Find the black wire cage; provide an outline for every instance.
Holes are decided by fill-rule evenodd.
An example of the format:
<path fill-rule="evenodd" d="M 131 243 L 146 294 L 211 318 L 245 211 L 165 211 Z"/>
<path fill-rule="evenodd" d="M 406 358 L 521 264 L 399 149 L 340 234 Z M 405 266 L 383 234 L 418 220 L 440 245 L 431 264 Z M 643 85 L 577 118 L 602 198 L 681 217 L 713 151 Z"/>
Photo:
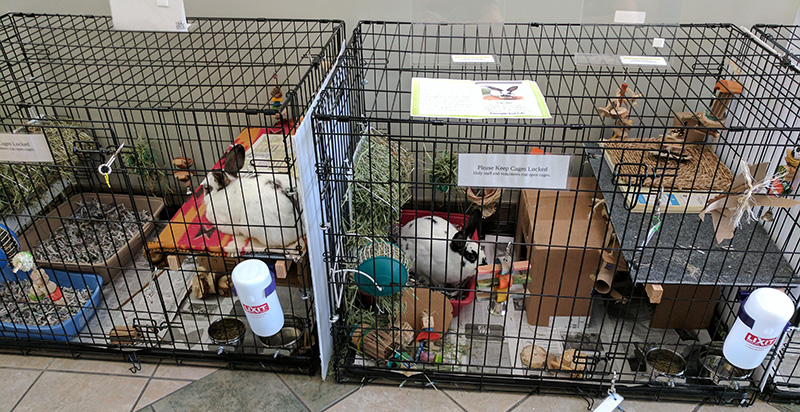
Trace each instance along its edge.
<path fill-rule="evenodd" d="M 303 206 L 296 169 L 294 136 L 345 41 L 342 21 L 214 18 L 190 18 L 188 33 L 116 31 L 109 17 L 10 13 L 0 17 L 2 143 L 7 152 L 0 163 L 0 211 L 3 217 L 3 277 L 0 293 L 1 346 L 7 350 L 64 352 L 79 356 L 121 357 L 131 360 L 148 356 L 172 357 L 180 361 L 218 361 L 240 367 L 310 371 L 319 363 L 315 318 L 302 217 Z M 273 313 L 282 311 L 283 327 L 265 337 L 257 336 L 239 301 L 231 276 L 232 269 L 244 259 L 261 259 L 273 274 L 271 282 L 281 307 L 272 306 Z M 251 312 L 260 317 L 267 307 L 251 306 Z"/>
<path fill-rule="evenodd" d="M 795 402 L 800 401 L 800 371 L 798 367 L 800 363 L 800 337 L 796 334 L 797 318 L 781 337 L 772 353 L 763 379 L 760 386 L 764 397 L 772 401 L 784 401 Z M 754 25 L 751 30 L 780 60 L 783 67 L 794 72 L 789 78 L 779 78 L 778 86 L 786 89 L 787 93 L 796 95 L 800 90 L 797 83 L 798 64 L 800 64 L 800 27 L 789 25 Z M 795 287 L 789 291 L 796 302 L 800 291 Z M 796 115 L 789 114 L 786 119 L 796 124 Z"/>
<path fill-rule="evenodd" d="M 724 363 L 721 347 L 745 296 L 760 286 L 787 290 L 798 284 L 797 211 L 792 180 L 785 171 L 795 165 L 797 99 L 789 86 L 795 72 L 745 30 L 726 24 L 640 25 L 560 24 L 444 24 L 360 22 L 313 113 L 322 203 L 334 338 L 334 365 L 339 381 L 401 382 L 426 386 L 554 392 L 603 396 L 612 384 L 622 396 L 745 404 L 753 402 L 770 357 L 753 371 L 734 370 Z M 548 119 L 411 117 L 413 78 L 465 80 L 476 83 L 536 81 L 552 117 Z M 494 187 L 464 187 L 462 170 L 477 171 L 464 154 L 491 154 L 500 173 L 522 156 L 569 155 L 569 171 L 564 190 L 518 189 L 520 183 L 495 182 Z M 485 86 L 471 95 L 486 101 L 507 101 L 508 82 L 497 95 Z M 737 226 L 730 216 L 736 209 L 747 215 Z M 701 213 L 718 199 L 720 207 Z M 437 92 L 444 100 L 453 89 Z"/>

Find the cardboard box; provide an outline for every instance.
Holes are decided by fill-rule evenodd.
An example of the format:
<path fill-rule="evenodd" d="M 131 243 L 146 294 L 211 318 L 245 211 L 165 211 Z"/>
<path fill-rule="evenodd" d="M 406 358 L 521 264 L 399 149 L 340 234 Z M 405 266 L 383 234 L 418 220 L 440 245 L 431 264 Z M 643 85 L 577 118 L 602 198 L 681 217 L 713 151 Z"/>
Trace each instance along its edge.
<path fill-rule="evenodd" d="M 650 326 L 659 329 L 684 329 L 689 330 L 704 329 L 709 326 L 720 296 L 720 287 L 712 285 L 678 285 L 662 284 L 663 294 L 660 303 L 656 307 Z"/>
<path fill-rule="evenodd" d="M 599 213 L 593 213 L 590 221 L 594 197 L 601 197 L 594 178 L 581 177 L 579 191 L 522 190 L 516 239 L 529 245 L 529 254 L 520 259 L 530 258 L 531 282 L 526 286 L 529 294 L 525 302 L 528 323 L 533 325 L 550 326 L 552 316 L 589 317 L 591 310 L 591 294 L 593 282 L 590 276 L 598 272 L 607 224 Z M 569 187 L 573 189 L 578 188 L 578 178 L 570 178 Z"/>

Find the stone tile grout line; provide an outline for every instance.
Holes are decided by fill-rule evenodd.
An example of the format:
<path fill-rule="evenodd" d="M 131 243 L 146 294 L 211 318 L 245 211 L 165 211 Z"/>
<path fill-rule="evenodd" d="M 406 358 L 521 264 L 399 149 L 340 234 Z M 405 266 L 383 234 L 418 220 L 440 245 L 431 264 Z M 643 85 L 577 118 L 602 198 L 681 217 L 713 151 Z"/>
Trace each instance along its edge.
<path fill-rule="evenodd" d="M 459 407 L 463 412 L 468 412 L 466 408 L 465 408 L 457 401 L 448 393 L 444 390 L 438 390 L 440 389 L 434 387 L 435 390 L 444 393 L 445 396 L 455 403 L 455 405 Z"/>
<path fill-rule="evenodd" d="M 307 411 L 312 412 L 317 412 L 315 411 L 311 411 L 310 407 L 303 401 L 300 397 L 284 380 L 279 374 L 272 372 L 274 376 L 276 376 L 300 403 L 303 407 L 305 407 Z"/>
<path fill-rule="evenodd" d="M 535 394 L 531 393 L 528 393 L 519 400 L 513 405 L 506 410 L 506 412 L 511 412 L 514 410 L 532 396 Z"/>
<path fill-rule="evenodd" d="M 363 383 L 350 392 L 333 402 L 329 405 L 323 408 L 320 412 L 324 412 L 333 407 L 347 398 L 351 396 L 364 387 L 366 386 Z"/>
<path fill-rule="evenodd" d="M 26 397 L 30 390 L 32 388 L 54 360 L 54 358 L 51 358 L 47 365 L 43 368 L 39 370 L 39 373 L 32 383 L 28 387 L 14 405 L 9 412 L 13 412 L 16 408 L 22 401 Z"/>
<path fill-rule="evenodd" d="M 159 361 L 150 373 L 150 374 L 147 378 L 147 380 L 136 398 L 131 406 L 130 412 L 133 412 L 136 408 L 144 393 L 153 379 L 153 377 L 160 366 L 162 361 Z M 132 375 L 136 375 L 133 372 Z M 147 406 L 149 405 L 144 405 Z"/>

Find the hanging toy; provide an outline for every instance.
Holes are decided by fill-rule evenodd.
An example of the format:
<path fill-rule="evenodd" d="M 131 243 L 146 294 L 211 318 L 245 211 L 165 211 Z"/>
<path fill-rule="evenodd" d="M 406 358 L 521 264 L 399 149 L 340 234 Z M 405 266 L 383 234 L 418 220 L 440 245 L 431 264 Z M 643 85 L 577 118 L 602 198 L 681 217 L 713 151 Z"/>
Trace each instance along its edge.
<path fill-rule="evenodd" d="M 434 332 L 434 328 L 435 322 L 433 317 L 427 310 L 423 310 L 421 319 L 422 331 L 417 335 L 416 340 L 419 343 L 414 360 L 426 362 L 442 362 L 441 354 L 435 354 L 439 349 L 435 342 L 440 341 L 442 337 L 440 333 Z"/>
<path fill-rule="evenodd" d="M 32 285 L 28 293 L 28 298 L 34 302 L 40 302 L 49 298 L 55 305 L 65 305 L 66 303 L 60 288 L 54 282 L 50 281 L 49 277 L 44 270 L 36 268 L 35 262 L 33 256 L 30 252 L 18 252 L 12 259 L 12 263 L 14 267 L 12 271 L 16 273 L 21 270 L 29 274 Z"/>
<path fill-rule="evenodd" d="M 66 301 L 60 288 L 53 282 L 49 278 L 43 269 L 34 269 L 29 276 L 32 283 L 28 296 L 32 302 L 41 302 L 48 298 L 56 305 L 66 305 Z"/>
<path fill-rule="evenodd" d="M 615 132 L 611 139 L 624 139 L 628 137 L 628 131 L 633 122 L 629 117 L 633 106 L 636 106 L 638 98 L 642 97 L 642 94 L 637 94 L 628 88 L 628 82 L 623 82 L 616 93 L 617 99 L 611 99 L 607 105 L 603 107 L 597 107 L 598 114 L 603 118 L 609 118 L 614 119 L 617 127 L 611 129 Z"/>
<path fill-rule="evenodd" d="M 766 190 L 769 194 L 777 196 L 784 195 L 788 195 L 793 193 L 793 184 L 797 173 L 797 169 L 800 164 L 800 147 L 794 147 L 796 148 L 786 150 L 785 160 L 785 164 L 778 166 L 771 186 Z"/>
<path fill-rule="evenodd" d="M 495 263 L 500 265 L 501 269 L 499 274 L 495 275 L 493 291 L 494 298 L 490 302 L 490 310 L 492 315 L 503 316 L 506 314 L 509 295 L 509 289 L 512 285 L 513 281 L 512 277 L 513 267 L 513 261 L 511 255 L 511 248 L 512 244 L 508 243 L 504 254 L 496 258 Z"/>
<path fill-rule="evenodd" d="M 33 256 L 30 252 L 18 252 L 12 259 L 13 273 L 17 273 L 20 269 L 21 270 L 27 273 L 35 269 L 35 264 Z"/>

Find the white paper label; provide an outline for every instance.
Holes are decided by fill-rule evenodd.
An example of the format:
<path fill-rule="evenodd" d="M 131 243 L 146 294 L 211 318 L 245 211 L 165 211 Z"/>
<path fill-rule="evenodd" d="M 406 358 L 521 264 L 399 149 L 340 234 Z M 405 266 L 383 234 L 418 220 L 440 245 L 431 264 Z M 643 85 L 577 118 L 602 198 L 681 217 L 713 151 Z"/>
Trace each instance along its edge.
<path fill-rule="evenodd" d="M 572 155 L 537 155 L 515 154 L 459 154 L 458 185 L 464 187 L 489 187 L 562 190 L 567 188 L 570 164 Z"/>
<path fill-rule="evenodd" d="M 452 62 L 457 63 L 495 63 L 494 56 L 490 55 L 451 55 Z"/>
<path fill-rule="evenodd" d="M 667 61 L 663 57 L 655 56 L 620 56 L 620 61 L 625 65 L 632 65 L 655 66 L 668 66 Z"/>
<path fill-rule="evenodd" d="M 656 48 L 661 48 L 665 46 L 665 39 L 663 38 L 654 38 L 653 41 L 653 47 Z"/>
<path fill-rule="evenodd" d="M 449 79 L 412 78 L 411 105 L 411 116 L 461 118 L 524 118 L 547 119 L 551 116 L 544 97 L 536 82 L 523 80 L 515 81 L 480 81 Z"/>
<path fill-rule="evenodd" d="M 0 133 L 0 161 L 21 163 L 24 162 L 55 162 L 47 144 L 45 135 L 41 134 L 22 134 Z"/>
<path fill-rule="evenodd" d="M 611 412 L 617 409 L 624 399 L 621 395 L 616 393 L 610 394 L 603 400 L 603 402 L 594 409 L 594 412 Z"/>
<path fill-rule="evenodd" d="M 629 24 L 642 24 L 645 22 L 646 12 L 636 11 L 630 11 L 618 10 L 615 12 L 614 23 Z"/>
<path fill-rule="evenodd" d="M 114 29 L 119 30 L 142 31 L 188 32 L 189 26 L 186 17 L 183 0 L 110 0 L 110 6 Z"/>
<path fill-rule="evenodd" d="M 549 327 L 555 329 L 568 329 L 571 331 L 580 331 L 584 330 L 588 321 L 588 317 L 582 316 L 551 316 L 549 320 Z"/>

